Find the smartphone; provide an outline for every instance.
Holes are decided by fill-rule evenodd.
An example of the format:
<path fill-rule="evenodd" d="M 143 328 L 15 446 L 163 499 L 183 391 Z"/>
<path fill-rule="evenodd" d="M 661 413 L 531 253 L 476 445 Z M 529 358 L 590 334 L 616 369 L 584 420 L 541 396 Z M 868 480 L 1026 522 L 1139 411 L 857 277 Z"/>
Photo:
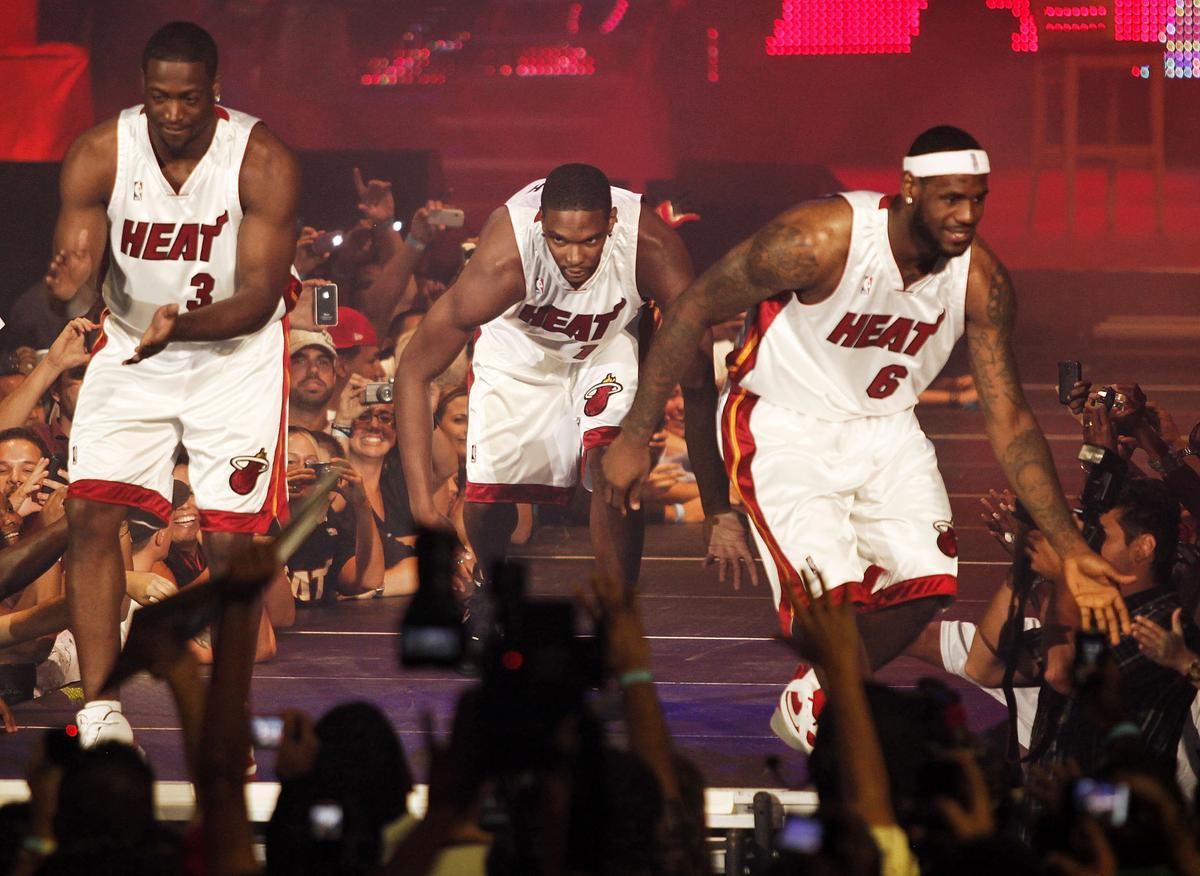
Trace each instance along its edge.
<path fill-rule="evenodd" d="M 1127 821 L 1130 798 L 1130 787 L 1124 783 L 1108 783 L 1085 778 L 1077 781 L 1073 788 L 1072 797 L 1076 813 L 1089 815 L 1106 826 L 1120 827 Z"/>
<path fill-rule="evenodd" d="M 463 210 L 454 208 L 445 208 L 428 211 L 427 220 L 430 224 L 435 226 L 456 227 L 463 227 L 465 220 L 465 214 Z"/>
<path fill-rule="evenodd" d="M 319 841 L 338 841 L 342 838 L 344 813 L 341 805 L 333 801 L 326 800 L 313 802 L 309 810 L 309 831 L 312 838 Z"/>
<path fill-rule="evenodd" d="M 336 284 L 325 284 L 315 287 L 313 298 L 313 315 L 314 323 L 318 326 L 327 326 L 338 325 L 338 288 Z"/>
<path fill-rule="evenodd" d="M 283 720 L 281 716 L 253 716 L 251 720 L 251 737 L 254 747 L 262 749 L 278 749 L 282 739 L 283 727 Z"/>
<path fill-rule="evenodd" d="M 1060 404 L 1067 405 L 1069 401 L 1070 392 L 1076 382 L 1082 381 L 1082 367 L 1080 362 L 1075 360 L 1058 361 L 1058 399 Z"/>
<path fill-rule="evenodd" d="M 776 838 L 776 846 L 778 850 L 795 854 L 813 855 L 821 853 L 823 843 L 823 824 L 818 819 L 804 816 L 787 816 Z"/>

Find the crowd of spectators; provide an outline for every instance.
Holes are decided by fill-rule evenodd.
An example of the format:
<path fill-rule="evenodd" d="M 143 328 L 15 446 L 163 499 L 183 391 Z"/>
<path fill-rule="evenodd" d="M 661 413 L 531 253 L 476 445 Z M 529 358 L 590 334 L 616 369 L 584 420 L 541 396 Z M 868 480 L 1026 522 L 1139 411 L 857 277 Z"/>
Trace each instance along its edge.
<path fill-rule="evenodd" d="M 603 654 L 597 671 L 551 681 L 524 675 L 499 709 L 494 677 L 466 690 L 446 741 L 430 743 L 427 805 L 419 819 L 409 809 L 414 776 L 399 738 L 382 713 L 363 703 L 341 704 L 317 720 L 299 711 L 284 712 L 276 768 L 282 792 L 265 833 L 265 865 L 257 859 L 243 788 L 251 734 L 246 709 L 252 663 L 276 655 L 276 633 L 307 611 L 338 611 L 342 601 L 411 596 L 420 588 L 417 535 L 399 457 L 389 376 L 424 312 L 470 255 L 470 245 L 430 258 L 444 230 L 428 222 L 433 200 L 399 223 L 389 184 L 354 172 L 358 221 L 337 237 L 308 226 L 300 231 L 295 260 L 305 290 L 290 322 L 290 423 L 285 447 L 289 504 L 299 509 L 327 470 L 338 473 L 319 524 L 281 568 L 263 538 L 219 580 L 211 580 L 185 456 L 178 457 L 169 521 L 132 511 L 121 536 L 126 572 L 125 636 L 138 610 L 204 584 L 216 593 L 219 648 L 208 630 L 187 638 L 147 625 L 147 669 L 170 688 L 178 713 L 198 817 L 182 831 L 154 821 L 152 765 L 133 749 L 111 744 L 83 752 L 62 730 L 45 733 L 28 767 L 31 801 L 0 808 L 0 872 L 249 873 L 495 873 L 697 874 L 710 871 L 702 776 L 675 748 L 653 685 L 650 656 L 637 604 L 614 582 L 595 580 L 583 599 Z M 1200 718 L 1200 562 L 1193 516 L 1200 512 L 1199 429 L 1186 432 L 1135 384 L 1079 384 L 1069 392 L 1091 475 L 1079 524 L 1104 557 L 1137 582 L 1124 590 L 1132 631 L 1114 642 L 1083 628 L 1055 555 L 1006 490 L 983 496 L 984 521 L 1013 565 L 978 621 L 934 620 L 908 654 L 978 686 L 1009 708 L 1009 725 L 982 737 L 969 732 L 960 696 L 935 678 L 903 692 L 870 681 L 852 610 L 825 596 L 819 576 L 798 582 L 813 602 L 796 613 L 820 669 L 828 702 L 808 769 L 821 803 L 814 814 L 788 817 L 748 865 L 754 873 L 1113 873 L 1129 871 L 1200 874 L 1196 800 Z M 0 380 L 0 711 L 6 731 L 18 729 L 6 705 L 60 689 L 80 679 L 62 581 L 68 436 L 96 322 L 75 316 L 45 350 L 15 349 Z M 444 572 L 462 598 L 473 594 L 474 557 L 462 526 L 470 349 L 430 386 L 438 510 L 456 525 L 458 549 Z M 666 524 L 704 519 L 683 433 L 682 395 L 677 391 L 664 410 L 644 502 Z M 625 744 L 607 738 L 590 687 L 619 702 Z M 971 406 L 970 379 L 952 378 L 930 392 L 924 403 Z M 332 281 L 342 296 L 336 326 L 318 323 L 312 298 Z M 539 524 L 537 508 L 521 505 L 514 542 L 526 542 Z M 738 327 L 732 323 L 715 341 L 728 346 Z"/>

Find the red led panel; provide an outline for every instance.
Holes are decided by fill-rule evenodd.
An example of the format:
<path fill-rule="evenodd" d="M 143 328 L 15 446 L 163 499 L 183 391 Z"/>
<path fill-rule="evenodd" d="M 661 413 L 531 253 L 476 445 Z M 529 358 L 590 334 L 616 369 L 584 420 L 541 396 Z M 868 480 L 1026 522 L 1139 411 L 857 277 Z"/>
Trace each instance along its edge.
<path fill-rule="evenodd" d="M 595 74 L 595 59 L 582 47 L 560 46 L 544 46 L 523 49 L 519 55 L 516 64 L 511 67 L 507 65 L 501 66 L 498 71 L 502 76 L 515 75 L 521 77 L 556 76 L 589 76 Z"/>
<path fill-rule="evenodd" d="M 717 28 L 713 27 L 709 27 L 706 32 L 707 44 L 707 81 L 713 83 L 718 82 L 720 78 L 719 67 L 719 32 Z"/>
<path fill-rule="evenodd" d="M 1014 52 L 1036 52 L 1038 48 L 1038 36 L 1036 22 L 1033 15 L 1029 0 L 987 0 L 986 5 L 988 9 L 1008 9 L 1017 21 L 1017 30 L 1011 34 L 1011 47 Z"/>
<path fill-rule="evenodd" d="M 599 25 L 599 31 L 603 34 L 608 34 L 614 31 L 621 23 L 628 9 L 629 5 L 628 0 L 616 0 L 606 19 Z"/>
<path fill-rule="evenodd" d="M 780 18 L 775 20 L 773 33 L 764 40 L 767 55 L 825 55 L 910 53 L 912 38 L 919 34 L 920 12 L 928 7 L 927 0 L 783 0 Z"/>

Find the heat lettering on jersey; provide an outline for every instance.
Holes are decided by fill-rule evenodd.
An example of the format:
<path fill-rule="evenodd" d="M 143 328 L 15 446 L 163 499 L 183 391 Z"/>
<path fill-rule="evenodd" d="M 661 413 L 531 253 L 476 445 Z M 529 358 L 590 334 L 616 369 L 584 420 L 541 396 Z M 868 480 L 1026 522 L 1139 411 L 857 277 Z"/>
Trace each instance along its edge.
<path fill-rule="evenodd" d="M 219 236 L 230 218 L 227 209 L 210 224 L 196 223 L 170 223 L 124 220 L 121 236 L 120 249 L 123 254 L 142 260 L 160 260 L 209 261 L 213 242 Z"/>
<path fill-rule="evenodd" d="M 933 323 L 918 322 L 906 317 L 898 317 L 888 314 L 858 314 L 848 311 L 827 338 L 828 342 L 848 348 L 880 347 L 909 356 L 916 356 L 931 336 L 937 333 L 944 321 L 946 315 L 944 309 Z"/>
<path fill-rule="evenodd" d="M 537 306 L 525 305 L 517 315 L 519 319 L 531 326 L 544 331 L 563 334 L 576 341 L 595 341 L 603 338 L 609 326 L 626 306 L 626 301 L 621 299 L 611 311 L 603 314 L 573 314 L 550 305 Z"/>

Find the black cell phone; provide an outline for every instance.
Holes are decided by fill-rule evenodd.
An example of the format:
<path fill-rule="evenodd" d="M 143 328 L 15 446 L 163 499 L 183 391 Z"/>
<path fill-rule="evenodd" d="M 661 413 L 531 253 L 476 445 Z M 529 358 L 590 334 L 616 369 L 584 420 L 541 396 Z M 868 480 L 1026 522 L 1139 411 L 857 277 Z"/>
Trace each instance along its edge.
<path fill-rule="evenodd" d="M 1076 686 L 1080 686 L 1094 679 L 1099 665 L 1107 652 L 1109 644 L 1106 634 L 1094 631 L 1078 631 L 1075 637 L 1074 673 Z"/>
<path fill-rule="evenodd" d="M 419 534 L 416 549 L 418 564 L 418 589 L 401 622 L 400 651 L 401 664 L 406 667 L 456 667 L 462 658 L 465 640 L 461 611 L 454 596 L 452 580 L 458 546 L 457 538 L 451 533 L 427 530 Z"/>
<path fill-rule="evenodd" d="M 330 283 L 315 287 L 313 300 L 314 314 L 314 323 L 319 326 L 327 326 L 338 325 L 338 285 Z"/>
<path fill-rule="evenodd" d="M 1061 404 L 1065 405 L 1069 403 L 1069 396 L 1074 384 L 1082 380 L 1082 367 L 1080 362 L 1075 360 L 1058 361 L 1058 399 Z"/>
<path fill-rule="evenodd" d="M 253 716 L 251 720 L 251 736 L 254 747 L 262 749 L 278 749 L 282 740 L 283 728 L 283 720 L 281 716 Z"/>

